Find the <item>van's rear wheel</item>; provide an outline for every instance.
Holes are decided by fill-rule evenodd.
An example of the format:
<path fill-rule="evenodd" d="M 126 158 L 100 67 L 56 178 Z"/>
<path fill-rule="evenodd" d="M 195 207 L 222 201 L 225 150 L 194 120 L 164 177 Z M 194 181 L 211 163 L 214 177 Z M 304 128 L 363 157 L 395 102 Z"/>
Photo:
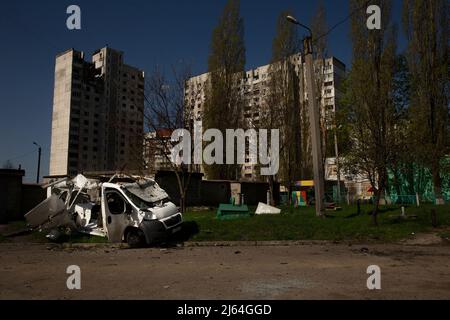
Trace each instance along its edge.
<path fill-rule="evenodd" d="M 144 235 L 142 231 L 138 229 L 133 229 L 128 232 L 126 236 L 126 241 L 130 248 L 138 248 L 143 247 L 145 243 L 145 239 Z"/>

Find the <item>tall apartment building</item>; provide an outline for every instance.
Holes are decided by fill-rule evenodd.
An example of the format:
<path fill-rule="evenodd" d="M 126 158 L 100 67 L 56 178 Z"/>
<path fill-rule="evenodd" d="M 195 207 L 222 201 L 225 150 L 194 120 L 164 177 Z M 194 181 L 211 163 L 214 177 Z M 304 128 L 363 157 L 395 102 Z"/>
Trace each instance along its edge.
<path fill-rule="evenodd" d="M 123 168 L 130 171 L 138 170 L 143 166 L 142 153 L 143 149 L 144 75 L 143 71 L 123 63 L 123 52 L 106 47 L 93 52 L 92 62 L 85 61 L 83 52 L 70 49 L 56 56 L 50 163 L 50 176 L 69 175 L 91 171 L 114 171 Z"/>
<path fill-rule="evenodd" d="M 243 112 L 243 114 L 249 127 L 259 127 L 261 111 L 266 107 L 269 107 L 267 99 L 270 93 L 269 80 L 270 82 L 270 65 L 265 65 L 246 72 L 239 91 L 244 95 L 245 106 Z M 326 126 L 330 129 L 333 125 L 333 120 L 337 107 L 337 101 L 340 95 L 339 88 L 341 82 L 345 75 L 345 64 L 340 61 L 334 56 L 323 61 L 316 61 L 315 66 L 316 72 L 323 68 L 322 76 L 321 113 L 323 118 L 326 119 Z M 185 99 L 186 105 L 192 115 L 192 120 L 198 121 L 202 121 L 203 110 L 206 99 L 206 87 L 208 84 L 209 74 L 205 73 L 188 80 L 185 87 Z M 295 68 L 297 75 L 305 78 L 305 61 L 300 53 L 291 57 L 291 61 Z M 242 168 L 242 178 L 248 180 L 253 180 L 257 178 L 256 167 L 249 162 L 249 155 L 247 155 L 247 162 Z M 307 89 L 301 96 L 307 101 Z"/>
<path fill-rule="evenodd" d="M 146 133 L 144 136 L 144 157 L 145 173 L 149 175 L 155 175 L 158 171 L 163 170 L 172 170 L 173 168 L 170 162 L 171 156 L 171 137 L 174 130 L 164 129 L 158 129 L 158 130 L 151 132 Z"/>

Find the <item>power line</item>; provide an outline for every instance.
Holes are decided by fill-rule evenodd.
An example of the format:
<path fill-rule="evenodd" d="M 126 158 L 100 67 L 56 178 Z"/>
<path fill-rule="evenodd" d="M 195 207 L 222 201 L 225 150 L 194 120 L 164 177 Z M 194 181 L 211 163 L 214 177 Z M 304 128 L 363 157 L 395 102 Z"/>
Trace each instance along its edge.
<path fill-rule="evenodd" d="M 9 158 L 6 159 L 6 161 L 11 161 L 23 158 L 30 155 L 38 152 L 38 150 L 34 150 L 29 152 L 28 152 L 24 154 Z M 43 146 L 42 150 L 46 150 L 48 148 L 44 148 Z"/>
<path fill-rule="evenodd" d="M 10 158 L 6 159 L 6 161 L 11 161 L 16 160 L 22 158 L 23 158 L 37 152 L 37 150 L 34 150 L 34 151 L 26 153 L 22 155 L 17 156 Z"/>
<path fill-rule="evenodd" d="M 362 9 L 367 8 L 368 4 L 372 1 L 371 0 L 367 0 L 364 5 L 354 10 L 345 18 L 337 23 L 327 31 L 327 32 L 313 40 L 315 40 L 313 42 L 315 43 L 322 38 L 327 36 L 332 32 L 338 27 L 346 22 Z"/>

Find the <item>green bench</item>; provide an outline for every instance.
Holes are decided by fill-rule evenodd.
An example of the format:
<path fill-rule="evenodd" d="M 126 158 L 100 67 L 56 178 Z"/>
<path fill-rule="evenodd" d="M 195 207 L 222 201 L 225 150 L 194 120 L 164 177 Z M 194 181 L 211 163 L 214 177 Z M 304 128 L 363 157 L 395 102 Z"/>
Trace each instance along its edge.
<path fill-rule="evenodd" d="M 250 213 L 247 205 L 243 205 L 239 206 L 231 204 L 220 204 L 218 209 L 217 212 L 217 218 L 220 220 L 229 220 L 250 217 Z"/>

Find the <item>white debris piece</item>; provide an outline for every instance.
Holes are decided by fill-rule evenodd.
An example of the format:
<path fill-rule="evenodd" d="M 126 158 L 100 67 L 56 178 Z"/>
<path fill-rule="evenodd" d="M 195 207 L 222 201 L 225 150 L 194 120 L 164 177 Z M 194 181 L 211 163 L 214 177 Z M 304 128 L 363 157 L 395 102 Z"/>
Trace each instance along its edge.
<path fill-rule="evenodd" d="M 281 214 L 281 209 L 276 208 L 260 202 L 255 213 L 255 214 L 260 215 L 272 214 L 275 215 Z"/>

